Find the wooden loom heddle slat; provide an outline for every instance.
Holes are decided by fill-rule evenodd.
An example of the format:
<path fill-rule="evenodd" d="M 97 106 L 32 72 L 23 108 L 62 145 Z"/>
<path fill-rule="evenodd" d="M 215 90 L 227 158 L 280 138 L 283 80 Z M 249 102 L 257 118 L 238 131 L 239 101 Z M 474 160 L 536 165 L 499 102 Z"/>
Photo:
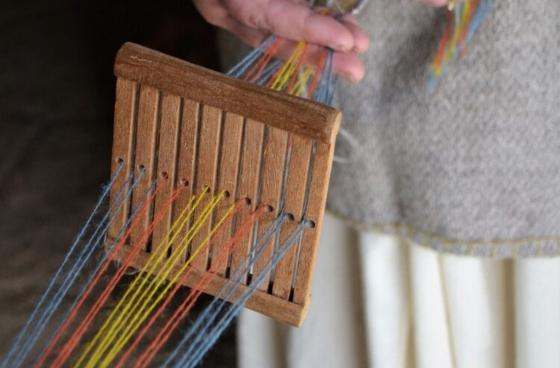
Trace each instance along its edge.
<path fill-rule="evenodd" d="M 198 133 L 199 139 L 197 156 L 197 161 L 195 165 L 196 170 L 196 174 L 193 185 L 194 193 L 202 193 L 207 187 L 212 192 L 217 193 L 216 183 L 216 179 L 218 164 L 222 111 L 212 106 L 203 105 L 201 111 L 200 124 Z M 204 224 L 193 240 L 192 245 L 200 244 L 207 236 L 213 226 L 213 215 Z M 200 253 L 193 261 L 192 265 L 197 268 L 204 269 L 207 264 L 208 247 L 204 247 Z M 206 195 L 195 212 L 195 218 L 201 216 L 204 209 L 212 198 Z M 191 251 L 195 248 L 191 246 Z"/>
<path fill-rule="evenodd" d="M 233 188 L 232 192 L 228 192 L 228 196 L 224 201 L 225 206 L 230 206 L 235 204 L 236 193 L 239 174 L 239 163 L 241 150 L 243 127 L 243 117 L 237 114 L 226 112 L 223 121 L 220 152 L 220 166 L 219 171 L 220 175 L 217 179 L 217 188 Z M 226 243 L 234 233 L 232 222 L 228 222 L 216 235 L 213 239 L 209 248 L 211 255 L 215 253 L 220 253 Z M 227 261 L 222 266 L 216 269 L 217 265 L 212 265 L 212 269 L 220 275 L 225 276 L 227 269 Z M 221 207 L 216 210 L 216 218 L 220 218 L 226 214 L 227 208 Z"/>
<path fill-rule="evenodd" d="M 156 169 L 156 148 L 159 119 L 158 116 L 160 91 L 150 86 L 141 85 L 138 107 L 137 128 L 135 138 L 136 145 L 135 150 L 135 157 L 134 172 L 139 174 L 142 169 L 144 172 L 134 190 L 132 197 L 132 208 L 139 208 L 145 199 L 148 191 L 151 187 L 154 180 Z M 151 221 L 152 208 L 151 204 L 147 210 L 147 215 L 143 217 L 143 226 L 135 227 L 131 234 L 131 241 L 141 247 L 147 246 L 147 240 L 142 244 L 138 243 L 145 229 Z"/>
<path fill-rule="evenodd" d="M 262 157 L 261 153 L 264 139 L 264 125 L 251 119 L 246 119 L 245 124 L 243 143 L 241 148 L 239 185 L 236 197 L 241 198 L 248 198 L 250 202 L 250 209 L 242 209 L 240 216 L 242 218 L 248 215 L 252 211 L 256 210 L 257 206 L 256 200 L 260 177 L 259 173 Z M 237 248 L 237 250 L 231 257 L 230 274 L 235 274 L 239 269 L 243 267 L 243 263 L 247 258 L 251 250 L 252 238 L 250 237 L 243 240 Z M 249 234 L 253 234 L 254 226 L 251 226 L 248 230 Z"/>
<path fill-rule="evenodd" d="M 160 178 L 156 178 L 162 183 L 163 187 L 156 197 L 155 204 L 154 213 L 157 213 L 166 204 L 167 200 L 174 190 L 176 181 L 176 171 L 177 161 L 176 161 L 179 139 L 179 125 L 181 102 L 180 97 L 171 95 L 164 94 L 162 98 L 159 141 L 158 160 L 157 165 Z M 172 208 L 167 209 L 163 219 L 154 229 L 152 237 L 152 251 L 155 251 L 157 246 L 164 243 L 167 232 L 172 224 L 173 215 Z"/>

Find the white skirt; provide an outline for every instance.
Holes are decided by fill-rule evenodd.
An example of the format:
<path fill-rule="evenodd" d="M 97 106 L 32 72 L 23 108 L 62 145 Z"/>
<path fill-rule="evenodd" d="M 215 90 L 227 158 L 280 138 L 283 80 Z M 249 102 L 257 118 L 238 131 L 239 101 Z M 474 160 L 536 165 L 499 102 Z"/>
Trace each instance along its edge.
<path fill-rule="evenodd" d="M 560 258 L 543 259 L 493 260 L 440 254 L 424 247 L 407 243 L 397 237 L 373 232 L 355 232 L 333 216 L 326 215 L 313 287 L 312 302 L 307 319 L 302 327 L 294 328 L 282 325 L 251 311 L 244 311 L 238 322 L 238 368 L 352 368 L 356 367 L 477 368 L 534 368 L 560 368 Z"/>

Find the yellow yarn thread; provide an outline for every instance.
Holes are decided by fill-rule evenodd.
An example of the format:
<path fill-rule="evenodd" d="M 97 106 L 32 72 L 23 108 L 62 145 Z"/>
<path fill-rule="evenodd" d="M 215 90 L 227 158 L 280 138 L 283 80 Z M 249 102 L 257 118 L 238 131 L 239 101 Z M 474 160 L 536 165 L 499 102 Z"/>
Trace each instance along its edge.
<path fill-rule="evenodd" d="M 315 72 L 314 68 L 309 66 L 305 66 L 304 70 L 299 76 L 299 77 L 297 82 L 288 93 L 298 96 L 305 96 L 306 92 L 306 87 L 310 78 L 312 77 Z"/>
<path fill-rule="evenodd" d="M 278 91 L 282 90 L 286 85 L 295 72 L 298 62 L 302 55 L 306 47 L 306 42 L 299 42 L 291 56 L 285 61 L 271 85 L 271 89 Z"/>
<path fill-rule="evenodd" d="M 454 19 L 456 23 L 454 29 L 453 35 L 447 48 L 446 53 L 444 59 L 444 65 L 448 63 L 453 57 L 459 42 L 462 34 L 468 26 L 467 22 L 469 18 L 468 17 L 470 13 L 470 1 L 466 1 L 460 6 L 462 7 L 454 9 L 455 15 Z"/>
<path fill-rule="evenodd" d="M 122 333 L 122 337 L 114 343 L 113 347 L 106 356 L 104 360 L 101 362 L 100 367 L 108 367 L 110 363 L 114 360 L 120 351 L 139 329 L 144 321 L 148 318 L 153 309 L 159 304 L 173 285 L 177 283 L 179 279 L 185 272 L 195 258 L 205 247 L 215 233 L 232 212 L 236 206 L 231 205 L 215 226 L 211 230 L 189 258 L 170 281 L 151 304 L 146 306 L 144 309 L 139 311 L 141 314 L 136 321 L 133 320 Z"/>
<path fill-rule="evenodd" d="M 469 20 L 471 12 L 471 2 L 469 1 L 465 1 L 463 5 L 462 24 L 465 25 L 466 25 L 468 20 Z"/>
<path fill-rule="evenodd" d="M 198 233 L 203 224 L 207 221 L 213 210 L 224 197 L 224 192 L 219 195 L 214 197 L 206 207 L 203 212 L 189 231 L 183 238 L 179 246 L 168 261 L 164 261 L 168 250 L 162 248 L 158 257 L 150 269 L 143 273 L 156 276 L 148 282 L 148 278 L 143 278 L 139 286 L 132 284 L 128 287 L 136 292 L 127 303 L 115 322 L 103 338 L 94 352 L 91 359 L 86 366 L 100 366 L 96 364 L 115 339 L 119 339 L 118 333 L 138 320 L 138 314 L 142 312 L 149 304 L 150 300 L 166 281 L 173 268 L 182 256 L 188 245 Z M 192 260 L 192 255 L 188 263 Z"/>
<path fill-rule="evenodd" d="M 171 238 L 165 237 L 158 246 L 157 249 L 167 249 L 170 244 L 172 244 L 180 233 L 182 229 L 192 216 L 206 192 L 205 190 L 203 193 L 192 197 L 187 205 L 173 224 L 168 234 L 174 233 Z M 82 353 L 74 365 L 76 367 L 82 367 L 86 357 L 91 351 L 97 342 L 110 326 L 117 314 L 117 312 L 123 305 L 134 289 L 130 287 L 128 287 L 125 293 L 104 323 L 98 332 L 90 342 L 86 346 Z M 154 257 L 160 253 L 155 251 L 143 267 L 141 271 L 144 271 L 154 261 Z M 139 278 L 136 278 L 130 286 L 134 286 L 136 286 Z"/>

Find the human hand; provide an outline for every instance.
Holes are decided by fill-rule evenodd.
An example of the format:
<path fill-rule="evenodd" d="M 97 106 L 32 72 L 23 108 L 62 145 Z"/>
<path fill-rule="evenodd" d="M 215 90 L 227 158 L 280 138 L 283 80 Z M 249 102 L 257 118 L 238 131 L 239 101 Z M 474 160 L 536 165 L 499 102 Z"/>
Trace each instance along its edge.
<path fill-rule="evenodd" d="M 254 47 L 261 43 L 268 34 L 273 33 L 281 37 L 295 41 L 306 41 L 313 44 L 330 47 L 334 50 L 333 65 L 335 72 L 352 81 L 360 81 L 363 77 L 365 72 L 364 65 L 357 55 L 366 51 L 369 46 L 369 37 L 360 27 L 354 17 L 347 15 L 338 20 L 330 16 L 321 15 L 314 11 L 302 0 L 194 0 L 194 4 L 202 15 L 209 23 L 225 29 L 237 35 L 243 41 Z"/>

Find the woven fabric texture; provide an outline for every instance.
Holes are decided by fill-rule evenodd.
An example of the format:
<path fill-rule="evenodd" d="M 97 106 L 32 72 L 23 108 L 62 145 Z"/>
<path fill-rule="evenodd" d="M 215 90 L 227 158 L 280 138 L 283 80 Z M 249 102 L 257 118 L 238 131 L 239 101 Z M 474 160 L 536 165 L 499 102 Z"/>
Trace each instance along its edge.
<path fill-rule="evenodd" d="M 334 164 L 328 204 L 332 211 L 361 226 L 384 228 L 414 238 L 416 242 L 454 253 L 504 257 L 541 255 L 548 256 L 560 255 L 560 112 L 558 100 L 560 96 L 560 40 L 560 2 L 554 0 L 510 1 L 496 0 L 490 13 L 474 38 L 463 58 L 452 63 L 433 94 L 429 94 L 426 87 L 427 68 L 442 30 L 443 9 L 432 9 L 411 0 L 371 0 L 359 19 L 372 36 L 371 48 L 364 57 L 367 68 L 366 79 L 357 85 L 342 83 L 338 86 L 338 105 L 344 113 L 343 127 L 353 139 L 338 139 L 337 154 L 344 162 Z"/>

